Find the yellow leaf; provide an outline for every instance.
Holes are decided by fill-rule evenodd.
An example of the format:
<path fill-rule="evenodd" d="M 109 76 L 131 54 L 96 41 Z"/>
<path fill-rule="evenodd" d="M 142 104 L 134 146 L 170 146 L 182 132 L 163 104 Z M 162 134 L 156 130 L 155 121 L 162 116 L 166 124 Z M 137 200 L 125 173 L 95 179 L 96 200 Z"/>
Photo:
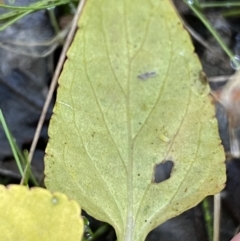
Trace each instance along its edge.
<path fill-rule="evenodd" d="M 0 240 L 8 241 L 44 241 L 42 240 L 51 241 L 80 241 L 83 234 L 83 222 L 80 216 L 80 209 L 78 203 L 75 201 L 68 199 L 66 195 L 59 193 L 51 193 L 45 189 L 39 188 L 33 188 L 30 190 L 24 186 L 12 185 L 7 187 L 0 185 Z"/>
<path fill-rule="evenodd" d="M 46 186 L 50 189 L 64 192 L 72 198 L 76 199 L 89 214 L 100 220 L 110 223 L 115 229 L 119 241 L 139 241 L 144 240 L 149 231 L 168 219 L 194 206 L 206 196 L 217 193 L 224 187 L 225 177 L 224 153 L 219 139 L 214 109 L 210 102 L 208 85 L 200 81 L 201 66 L 197 57 L 194 53 L 189 36 L 184 29 L 169 0 L 88 0 L 79 22 L 79 27 L 60 78 L 56 104 L 49 131 L 50 139 L 46 152 L 45 164 Z M 154 182 L 155 166 L 168 160 L 174 163 L 170 178 L 160 183 Z"/>

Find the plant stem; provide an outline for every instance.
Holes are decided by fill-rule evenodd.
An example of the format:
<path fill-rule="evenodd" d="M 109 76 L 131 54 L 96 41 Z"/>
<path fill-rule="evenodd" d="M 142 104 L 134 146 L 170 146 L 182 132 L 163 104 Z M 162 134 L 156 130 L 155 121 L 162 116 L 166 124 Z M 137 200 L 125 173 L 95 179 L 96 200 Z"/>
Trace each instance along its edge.
<path fill-rule="evenodd" d="M 93 241 L 97 239 L 97 238 L 108 230 L 109 226 L 108 224 L 104 224 L 100 227 L 99 227 L 93 235 L 92 239 L 90 240 Z"/>
<path fill-rule="evenodd" d="M 204 218 L 206 225 L 208 237 L 209 241 L 213 241 L 213 219 L 210 211 L 209 202 L 208 198 L 205 198 L 202 202 L 202 206 L 203 210 Z"/>
<path fill-rule="evenodd" d="M 198 6 L 201 8 L 209 8 L 216 7 L 214 8 L 219 7 L 238 7 L 240 6 L 240 2 L 207 2 L 205 3 L 198 3 Z"/>
<path fill-rule="evenodd" d="M 35 186 L 39 186 L 39 185 L 35 177 L 32 172 L 32 171 L 29 167 L 28 156 L 26 152 L 26 150 L 23 154 L 18 147 L 7 125 L 1 109 L 0 110 L 0 123 L 2 124 L 5 134 L 7 138 L 13 154 L 15 160 L 18 168 L 21 175 L 24 180 L 23 184 L 27 185 L 28 181 L 28 176 L 24 176 L 23 166 L 24 168 L 24 166 L 28 168 L 28 173 L 31 179 L 31 180 Z"/>
<path fill-rule="evenodd" d="M 28 12 L 24 12 L 20 14 L 15 16 L 12 20 L 9 21 L 5 24 L 0 27 L 0 31 L 1 31 L 5 29 L 9 26 L 11 25 L 26 15 L 32 12 L 33 11 L 26 11 Z"/>
<path fill-rule="evenodd" d="M 56 17 L 54 10 L 54 8 L 50 8 L 49 10 L 48 8 L 48 11 L 50 19 L 52 25 L 56 35 L 59 34 L 60 30 Z M 63 42 L 62 43 L 63 45 Z"/>
<path fill-rule="evenodd" d="M 13 18 L 7 22 L 0 27 L 0 31 L 4 30 L 5 29 L 12 24 L 18 20 L 26 15 L 35 11 L 46 9 L 50 9 L 60 5 L 69 4 L 73 2 L 74 1 L 79 1 L 77 0 L 54 0 L 50 1 L 46 0 L 46 1 L 43 0 L 36 3 L 31 4 L 28 6 L 17 6 L 4 4 L 0 4 L 0 8 L 8 9 L 12 11 L 5 13 L 0 16 L 0 20 L 5 20 L 9 18 Z"/>
<path fill-rule="evenodd" d="M 22 177 L 23 175 L 23 170 L 20 159 L 17 153 L 15 140 L 13 138 L 7 126 L 5 119 L 1 110 L 0 108 L 0 122 L 2 125 L 4 131 L 7 138 L 12 151 L 14 157 L 16 161 L 19 171 L 21 175 Z"/>
<path fill-rule="evenodd" d="M 64 0 L 60 1 L 51 1 L 49 4 L 49 1 L 42 1 L 35 3 L 31 4 L 28 6 L 19 6 L 3 4 L 0 4 L 0 8 L 16 10 L 28 11 L 30 10 L 35 11 L 50 8 L 55 7 L 61 5 L 67 4 L 71 2 L 71 0 Z"/>
<path fill-rule="evenodd" d="M 240 9 L 236 9 L 238 10 L 232 10 L 226 11 L 222 13 L 222 16 L 226 17 L 230 17 L 239 16 L 240 14 Z"/>

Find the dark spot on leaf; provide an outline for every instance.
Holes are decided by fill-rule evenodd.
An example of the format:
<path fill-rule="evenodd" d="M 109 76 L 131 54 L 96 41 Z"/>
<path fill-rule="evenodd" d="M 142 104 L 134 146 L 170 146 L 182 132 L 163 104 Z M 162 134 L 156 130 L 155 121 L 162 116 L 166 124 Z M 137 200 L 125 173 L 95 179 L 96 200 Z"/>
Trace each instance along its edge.
<path fill-rule="evenodd" d="M 136 77 L 141 80 L 146 80 L 150 78 L 154 78 L 156 76 L 156 72 L 152 71 L 153 72 L 146 72 L 141 74 Z"/>
<path fill-rule="evenodd" d="M 154 167 L 154 169 L 153 182 L 158 184 L 170 178 L 172 170 L 174 163 L 170 160 L 166 160 L 159 164 L 156 164 Z"/>
<path fill-rule="evenodd" d="M 140 174 L 137 175 L 140 176 Z"/>

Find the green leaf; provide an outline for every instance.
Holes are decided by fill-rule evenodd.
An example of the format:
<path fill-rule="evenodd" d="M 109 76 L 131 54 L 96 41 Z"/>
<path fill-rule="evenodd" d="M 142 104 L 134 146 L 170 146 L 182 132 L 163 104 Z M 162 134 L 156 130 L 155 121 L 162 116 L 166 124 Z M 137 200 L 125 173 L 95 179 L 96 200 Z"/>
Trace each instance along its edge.
<path fill-rule="evenodd" d="M 46 152 L 45 165 L 46 185 L 49 189 L 62 191 L 79 202 L 88 213 L 98 219 L 110 223 L 115 229 L 119 241 L 137 241 L 144 240 L 149 231 L 168 219 L 194 206 L 206 196 L 217 193 L 224 187 L 225 177 L 224 153 L 219 139 L 214 109 L 210 102 L 208 85 L 200 81 L 201 66 L 191 44 L 189 36 L 183 28 L 170 2 L 166 0 L 157 1 L 153 0 L 88 0 L 79 22 L 79 27 L 60 78 L 56 104 L 49 131 L 50 139 Z M 170 178 L 160 183 L 154 182 L 155 166 L 170 159 L 174 164 Z"/>
<path fill-rule="evenodd" d="M 0 184 L 0 240 L 11 241 L 15 240 L 28 241 L 41 241 L 45 240 L 58 241 L 79 241 L 83 234 L 83 222 L 80 216 L 80 209 L 78 203 L 75 201 L 70 201 L 65 194 L 57 193 L 52 194 L 45 189 L 39 188 L 33 188 L 30 190 L 24 186 L 12 185 L 7 188 Z"/>

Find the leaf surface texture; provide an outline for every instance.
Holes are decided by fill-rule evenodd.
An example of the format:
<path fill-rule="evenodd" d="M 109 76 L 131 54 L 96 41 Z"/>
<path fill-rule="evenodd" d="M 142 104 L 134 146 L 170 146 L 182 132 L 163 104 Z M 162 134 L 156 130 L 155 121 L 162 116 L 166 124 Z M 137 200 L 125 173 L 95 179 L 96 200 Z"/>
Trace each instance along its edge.
<path fill-rule="evenodd" d="M 88 213 L 96 218 L 109 223 L 115 228 L 119 241 L 142 241 L 154 227 L 200 202 L 205 196 L 219 192 L 224 187 L 225 178 L 224 153 L 220 144 L 214 110 L 210 102 L 208 85 L 201 82 L 200 73 L 201 67 L 192 47 L 189 36 L 184 29 L 170 2 L 166 0 L 157 1 L 153 0 L 88 0 L 79 21 L 79 27 L 60 78 L 56 104 L 49 131 L 50 139 L 46 152 L 45 164 L 46 186 L 52 190 L 62 191 L 79 202 Z M 173 164 L 170 178 L 160 183 L 155 183 L 154 178 L 156 165 L 170 160 Z"/>

